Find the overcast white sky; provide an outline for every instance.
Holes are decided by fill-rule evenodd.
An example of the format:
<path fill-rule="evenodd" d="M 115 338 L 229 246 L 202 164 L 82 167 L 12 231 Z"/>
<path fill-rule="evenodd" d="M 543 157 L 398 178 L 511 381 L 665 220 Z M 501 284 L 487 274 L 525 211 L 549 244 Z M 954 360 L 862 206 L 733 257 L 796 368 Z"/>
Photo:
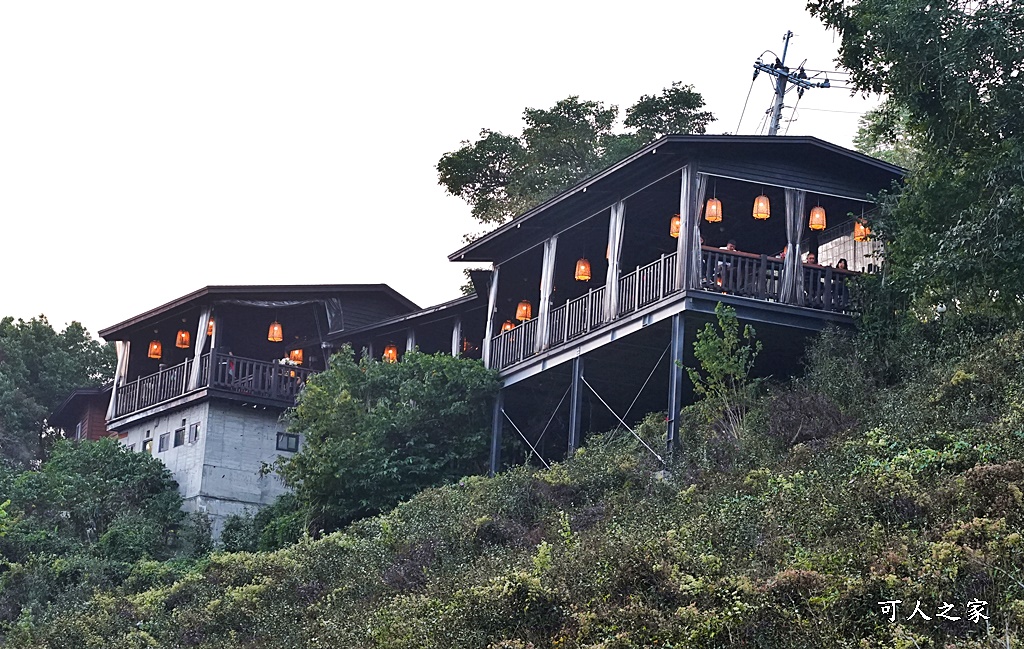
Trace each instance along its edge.
<path fill-rule="evenodd" d="M 787 61 L 814 69 L 833 70 L 837 38 L 804 11 L 804 0 L 616 3 L 519 0 L 513 3 L 463 2 L 130 2 L 5 2 L 0 5 L 0 217 L 6 277 L 0 284 L 0 317 L 46 314 L 57 328 L 75 319 L 94 332 L 201 287 L 214 284 L 387 283 L 423 307 L 457 297 L 462 267 L 445 259 L 476 226 L 466 205 L 436 184 L 436 160 L 484 127 L 519 134 L 524 107 L 548 108 L 569 94 L 626 107 L 676 81 L 693 84 L 718 118 L 708 132 L 757 133 L 773 92 L 765 74 L 756 80 L 742 125 L 736 130 L 751 83 L 752 63 L 766 48 L 781 54 L 785 30 L 795 32 Z M 789 135 L 809 135 L 850 147 L 859 114 L 877 103 L 835 88 L 805 94 Z"/>

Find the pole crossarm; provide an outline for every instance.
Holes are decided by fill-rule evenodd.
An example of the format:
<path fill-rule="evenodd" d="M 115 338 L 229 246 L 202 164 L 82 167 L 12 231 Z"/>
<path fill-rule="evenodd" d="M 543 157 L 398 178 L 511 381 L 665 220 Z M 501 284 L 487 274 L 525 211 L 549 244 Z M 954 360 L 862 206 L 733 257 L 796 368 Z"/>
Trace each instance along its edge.
<path fill-rule="evenodd" d="M 581 378 L 583 382 L 620 423 L 627 430 L 653 455 L 663 464 L 666 464 L 664 459 L 655 451 L 622 419 L 590 384 L 585 378 Z"/>
<path fill-rule="evenodd" d="M 540 454 L 503 408 L 502 407 L 501 412 L 532 451 L 532 453 L 536 455 L 545 468 L 550 469 L 550 465 L 546 462 Z M 528 461 L 532 455 L 527 458 Z"/>

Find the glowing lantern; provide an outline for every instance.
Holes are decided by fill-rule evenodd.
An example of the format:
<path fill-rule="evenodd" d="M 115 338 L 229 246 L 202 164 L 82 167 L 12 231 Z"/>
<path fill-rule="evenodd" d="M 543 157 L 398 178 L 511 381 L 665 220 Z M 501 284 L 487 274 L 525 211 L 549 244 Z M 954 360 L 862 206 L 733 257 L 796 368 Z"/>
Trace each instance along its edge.
<path fill-rule="evenodd" d="M 207 336 L 212 336 L 214 331 L 214 320 L 211 318 L 208 325 L 207 330 Z"/>
<path fill-rule="evenodd" d="M 527 300 L 523 300 L 517 305 L 516 319 L 520 321 L 529 321 L 532 317 L 532 308 L 531 303 Z"/>
<path fill-rule="evenodd" d="M 511 320 L 506 320 L 503 324 L 501 328 L 501 332 L 505 332 L 513 330 L 515 326 Z"/>
<path fill-rule="evenodd" d="M 387 345 L 384 350 L 383 357 L 383 361 L 391 363 L 396 363 L 398 360 L 398 353 L 397 346 L 393 343 Z"/>
<path fill-rule="evenodd" d="M 175 344 L 177 348 L 188 348 L 190 344 L 190 336 L 189 332 L 184 329 L 181 329 L 177 332 Z"/>
<path fill-rule="evenodd" d="M 281 342 L 283 339 L 283 332 L 281 324 L 275 320 L 270 326 L 268 332 L 268 341 L 273 342 Z"/>
<path fill-rule="evenodd" d="M 853 237 L 856 242 L 866 242 L 868 239 L 871 232 L 866 223 L 863 219 L 858 219 L 854 224 Z"/>
<path fill-rule="evenodd" d="M 757 197 L 754 202 L 752 214 L 755 219 L 762 220 L 768 219 L 770 216 L 770 203 L 769 198 L 763 194 Z"/>
<path fill-rule="evenodd" d="M 591 278 L 591 269 L 590 262 L 585 258 L 581 258 L 576 262 L 575 279 L 578 281 L 589 281 Z"/>
<path fill-rule="evenodd" d="M 678 238 L 680 234 L 681 228 L 681 220 L 679 214 L 675 214 L 672 218 L 670 224 L 670 235 L 674 238 Z"/>
<path fill-rule="evenodd" d="M 162 343 L 158 340 L 152 340 L 149 345 L 148 352 L 148 357 L 154 359 L 160 359 L 162 356 Z"/>
<path fill-rule="evenodd" d="M 809 219 L 809 228 L 812 230 L 824 230 L 826 227 L 826 214 L 824 209 L 819 206 L 815 206 L 811 211 Z"/>
<path fill-rule="evenodd" d="M 289 359 L 294 362 L 300 365 L 303 363 L 303 349 L 294 349 L 289 352 Z"/>
<path fill-rule="evenodd" d="M 716 198 L 712 198 L 707 201 L 705 212 L 705 220 L 709 222 L 720 222 L 722 219 L 722 205 L 720 200 Z"/>

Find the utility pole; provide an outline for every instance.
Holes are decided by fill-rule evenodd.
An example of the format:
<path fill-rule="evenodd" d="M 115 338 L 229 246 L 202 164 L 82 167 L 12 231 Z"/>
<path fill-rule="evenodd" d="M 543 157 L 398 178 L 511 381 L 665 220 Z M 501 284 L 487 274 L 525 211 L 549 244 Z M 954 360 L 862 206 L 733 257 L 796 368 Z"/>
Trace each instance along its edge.
<path fill-rule="evenodd" d="M 754 80 L 762 71 L 775 77 L 775 98 L 768 135 L 777 135 L 778 133 L 787 85 L 792 84 L 798 88 L 798 97 L 802 97 L 806 89 L 813 88 L 830 88 L 830 83 L 827 78 L 821 82 L 813 82 L 809 80 L 802 64 L 795 73 L 785 66 L 785 61 L 790 39 L 794 34 L 788 30 L 784 37 L 785 41 L 784 48 L 781 60 L 777 57 L 773 65 L 764 64 L 760 58 L 754 63 Z"/>

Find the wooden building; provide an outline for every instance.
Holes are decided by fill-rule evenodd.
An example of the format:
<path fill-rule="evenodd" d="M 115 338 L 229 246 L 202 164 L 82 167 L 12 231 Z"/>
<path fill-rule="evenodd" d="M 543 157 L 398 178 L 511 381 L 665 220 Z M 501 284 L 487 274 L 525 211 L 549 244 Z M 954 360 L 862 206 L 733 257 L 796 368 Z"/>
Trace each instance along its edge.
<path fill-rule="evenodd" d="M 98 332 L 107 341 L 117 341 L 118 360 L 115 379 L 105 415 L 107 425 L 130 450 L 151 453 L 166 464 L 178 482 L 186 510 L 205 512 L 212 516 L 216 536 L 226 516 L 269 504 L 285 490 L 276 475 L 263 473 L 260 468 L 301 447 L 300 436 L 287 432 L 279 416 L 292 405 L 309 375 L 326 367 L 326 351 L 320 343 L 333 335 L 416 310 L 417 306 L 384 284 L 371 285 L 209 286 Z"/>
<path fill-rule="evenodd" d="M 874 209 L 871 197 L 901 179 L 902 169 L 812 137 L 718 136 L 671 136 L 659 140 L 450 255 L 452 261 L 493 263 L 482 355 L 488 366 L 499 369 L 505 385 L 495 407 L 491 470 L 501 469 L 501 438 L 509 430 L 525 452 L 555 459 L 575 451 L 584 432 L 630 425 L 648 411 L 666 411 L 669 445 L 678 440 L 678 413 L 688 397 L 683 364 L 691 364 L 696 331 L 711 319 L 719 301 L 732 306 L 743 321 L 754 324 L 766 348 L 757 366 L 763 374 L 788 374 L 798 366 L 805 337 L 830 323 L 851 324 L 848 279 L 853 273 L 832 268 L 842 254 L 855 270 L 868 270 L 875 244 L 860 236 Z M 819 263 L 806 263 L 809 253 L 817 254 Z"/>

